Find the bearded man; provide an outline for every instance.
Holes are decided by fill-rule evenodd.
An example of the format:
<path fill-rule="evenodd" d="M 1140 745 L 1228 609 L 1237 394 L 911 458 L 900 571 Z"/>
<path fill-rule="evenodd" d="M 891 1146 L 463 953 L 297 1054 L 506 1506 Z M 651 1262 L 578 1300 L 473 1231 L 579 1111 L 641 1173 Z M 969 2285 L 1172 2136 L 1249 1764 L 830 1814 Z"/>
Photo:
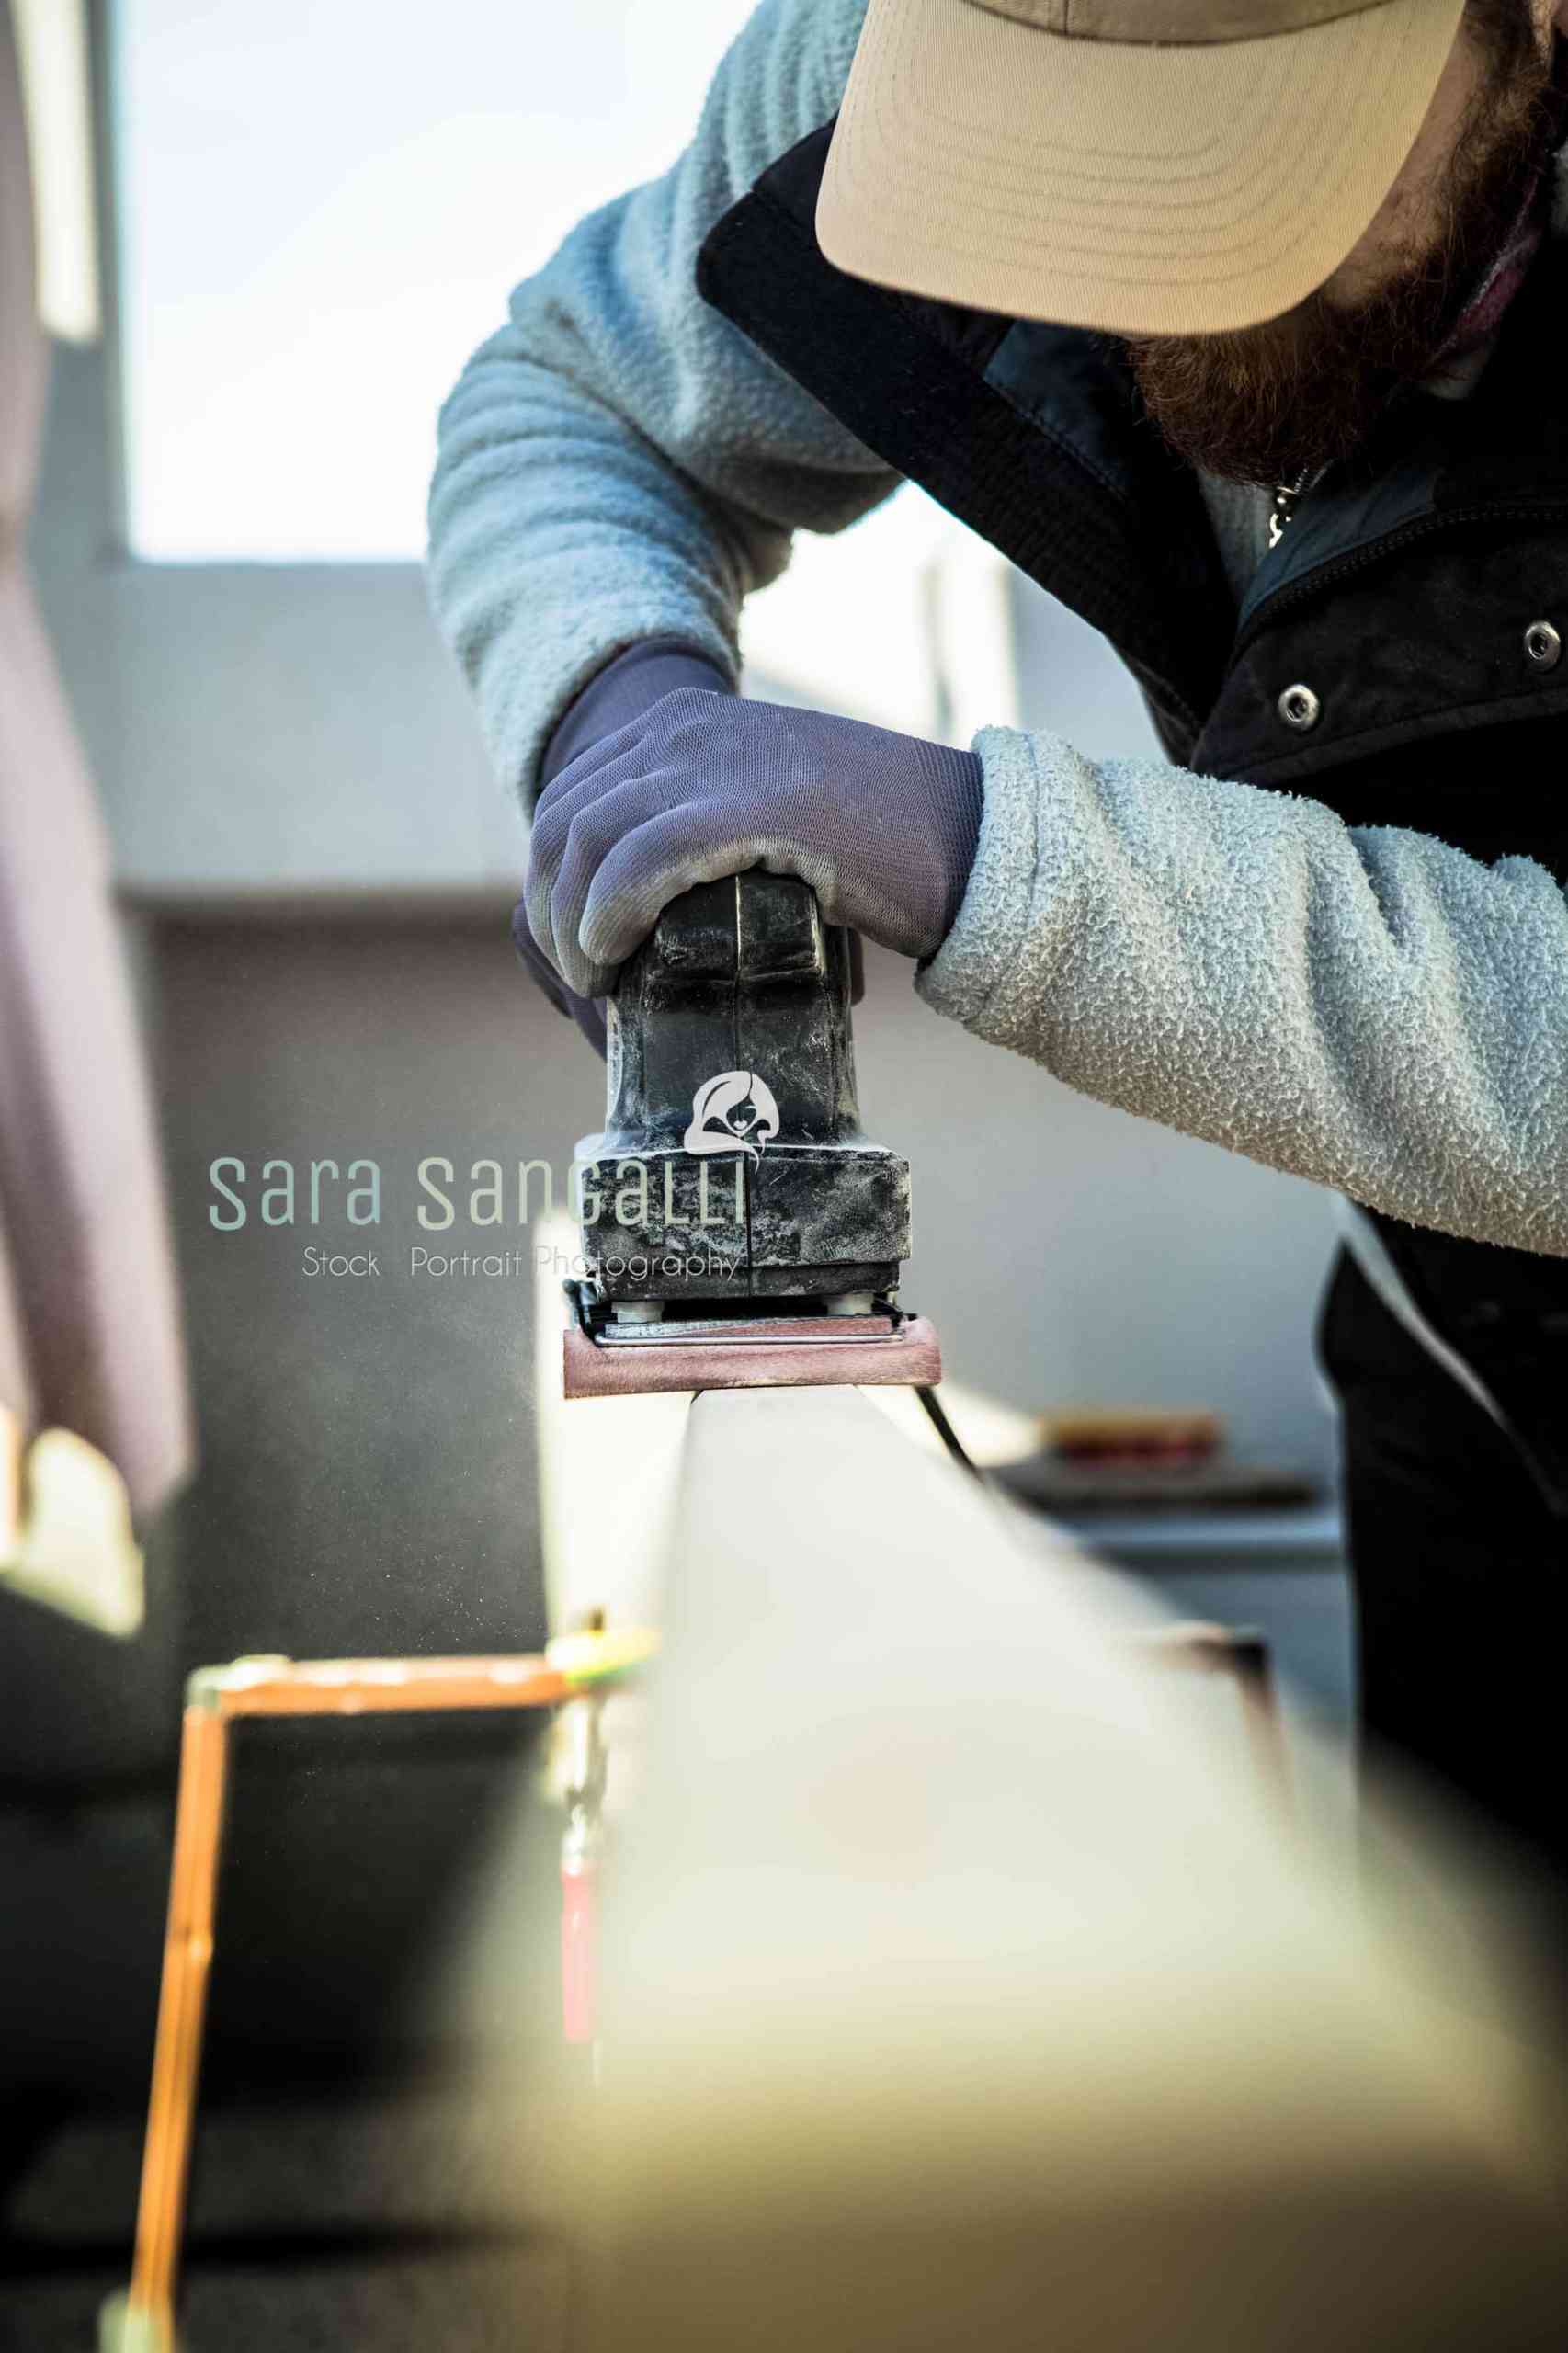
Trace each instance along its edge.
<path fill-rule="evenodd" d="M 682 890 L 758 864 L 805 878 L 828 916 L 911 957 L 926 1003 L 1096 1097 L 1335 1188 L 1353 1205 L 1320 1336 L 1340 1402 L 1367 1730 L 1562 1868 L 1557 1721 L 1568 1517 L 1568 418 L 1557 339 L 1568 305 L 1558 173 L 1565 91 L 1553 0 L 765 0 L 721 67 L 693 145 L 667 176 L 584 222 L 471 363 L 445 409 L 432 510 L 434 600 L 477 695 L 495 759 L 533 815 L 519 944 L 587 1029 L 617 967 Z M 1141 687 L 1167 759 L 1092 762 L 1052 733 L 987 728 L 968 752 L 736 694 L 738 608 L 783 566 L 793 529 L 843 527 L 912 478 L 1107 636 Z"/>

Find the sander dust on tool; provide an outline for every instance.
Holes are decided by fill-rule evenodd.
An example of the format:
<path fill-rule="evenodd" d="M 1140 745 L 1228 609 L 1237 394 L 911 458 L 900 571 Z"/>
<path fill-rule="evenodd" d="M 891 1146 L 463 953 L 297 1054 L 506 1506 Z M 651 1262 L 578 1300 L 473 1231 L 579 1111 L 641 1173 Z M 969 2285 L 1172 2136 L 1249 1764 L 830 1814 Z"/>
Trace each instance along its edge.
<path fill-rule="evenodd" d="M 900 1265 L 910 1250 L 908 1164 L 860 1131 L 853 1063 L 850 935 L 824 924 L 815 895 L 802 881 L 756 870 L 691 890 L 666 908 L 650 939 L 623 968 L 608 1006 L 608 1108 L 605 1131 L 578 1146 L 585 1280 L 569 1282 L 563 1381 L 567 1398 L 750 1386 L 904 1385 L 926 1392 L 941 1376 L 938 1345 L 929 1323 L 897 1307 Z"/>

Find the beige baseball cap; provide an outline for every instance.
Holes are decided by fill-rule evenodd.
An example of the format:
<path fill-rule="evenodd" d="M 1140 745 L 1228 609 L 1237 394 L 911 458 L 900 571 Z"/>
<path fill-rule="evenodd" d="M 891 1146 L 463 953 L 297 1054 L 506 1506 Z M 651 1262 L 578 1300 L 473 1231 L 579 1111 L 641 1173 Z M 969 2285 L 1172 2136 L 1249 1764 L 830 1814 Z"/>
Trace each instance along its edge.
<path fill-rule="evenodd" d="M 1412 149 L 1458 31 L 1462 0 L 870 0 L 819 195 L 817 234 L 824 256 L 846 271 L 893 288 L 1014 315 L 1131 334 L 1191 334 L 1248 326 L 1286 311 L 1329 278 L 1369 223 Z"/>

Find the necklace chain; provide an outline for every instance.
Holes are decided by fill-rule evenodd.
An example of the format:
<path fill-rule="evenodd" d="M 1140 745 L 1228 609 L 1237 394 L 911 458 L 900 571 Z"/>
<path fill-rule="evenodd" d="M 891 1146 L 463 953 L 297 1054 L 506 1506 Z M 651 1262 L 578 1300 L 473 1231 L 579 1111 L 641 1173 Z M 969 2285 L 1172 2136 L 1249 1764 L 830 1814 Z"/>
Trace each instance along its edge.
<path fill-rule="evenodd" d="M 1270 550 L 1278 546 L 1287 526 L 1293 518 L 1297 502 L 1309 485 L 1309 479 L 1314 476 L 1314 469 L 1309 466 L 1300 469 L 1292 478 L 1276 484 L 1273 494 L 1273 505 L 1268 522 L 1268 546 Z"/>

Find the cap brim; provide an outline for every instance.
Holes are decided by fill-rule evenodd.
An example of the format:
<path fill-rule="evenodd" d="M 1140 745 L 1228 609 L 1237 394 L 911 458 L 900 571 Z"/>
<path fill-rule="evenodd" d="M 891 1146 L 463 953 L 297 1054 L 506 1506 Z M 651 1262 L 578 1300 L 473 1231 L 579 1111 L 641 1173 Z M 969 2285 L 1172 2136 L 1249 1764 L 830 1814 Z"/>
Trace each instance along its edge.
<path fill-rule="evenodd" d="M 1279 315 L 1321 285 L 1346 256 L 1375 215 L 1413 147 L 1457 33 L 1465 0 L 1388 0 L 1318 25 L 1263 39 L 1183 45 L 1131 44 L 1049 33 L 960 0 L 870 0 L 822 185 L 815 225 L 825 257 L 846 272 L 906 291 L 1013 315 L 1131 334 L 1190 334 L 1240 328 Z"/>

